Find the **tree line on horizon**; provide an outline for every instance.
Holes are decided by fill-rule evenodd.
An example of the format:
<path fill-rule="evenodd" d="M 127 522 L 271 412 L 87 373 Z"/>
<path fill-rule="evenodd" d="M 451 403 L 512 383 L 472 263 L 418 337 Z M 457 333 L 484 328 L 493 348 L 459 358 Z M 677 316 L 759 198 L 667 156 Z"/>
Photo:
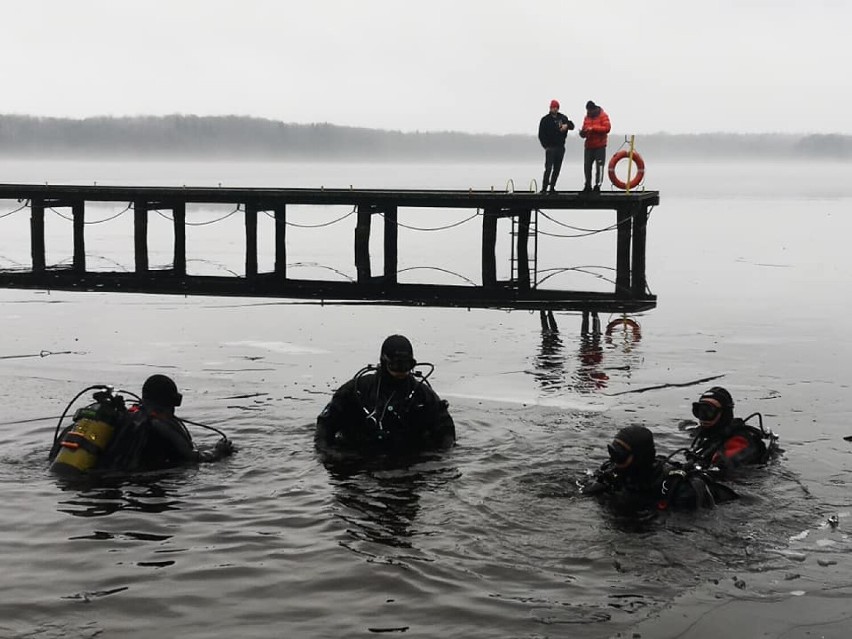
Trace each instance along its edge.
<path fill-rule="evenodd" d="M 295 159 L 410 160 L 430 161 L 449 160 L 474 160 L 505 161 L 540 157 L 542 152 L 534 133 L 498 135 L 455 132 L 410 132 L 342 126 L 328 123 L 296 124 L 245 116 L 205 116 L 183 115 L 125 117 L 58 118 L 18 115 L 0 115 L 0 155 L 34 157 L 57 155 L 79 157 L 151 157 Z M 637 136 L 637 144 L 643 155 L 661 159 L 690 157 L 756 159 L 777 158 L 852 159 L 852 136 L 837 134 L 742 134 L 722 133 L 676 134 L 660 133 Z M 624 140 L 624 134 L 612 133 L 609 148 L 616 149 Z M 582 140 L 571 135 L 567 145 L 580 148 Z"/>

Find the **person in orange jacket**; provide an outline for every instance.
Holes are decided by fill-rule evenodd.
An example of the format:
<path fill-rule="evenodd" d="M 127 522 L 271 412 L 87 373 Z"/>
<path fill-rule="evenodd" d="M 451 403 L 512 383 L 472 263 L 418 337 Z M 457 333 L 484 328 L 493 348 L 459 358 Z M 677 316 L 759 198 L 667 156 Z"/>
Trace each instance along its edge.
<path fill-rule="evenodd" d="M 583 192 L 587 193 L 591 192 L 600 193 L 601 184 L 603 176 L 603 166 L 605 161 L 607 141 L 607 137 L 611 129 L 611 123 L 608 115 L 600 106 L 589 100 L 586 104 L 586 115 L 579 133 L 580 137 L 585 139 L 584 150 L 584 173 L 585 181 Z M 594 188 L 591 183 L 592 169 L 593 164 L 596 168 Z"/>

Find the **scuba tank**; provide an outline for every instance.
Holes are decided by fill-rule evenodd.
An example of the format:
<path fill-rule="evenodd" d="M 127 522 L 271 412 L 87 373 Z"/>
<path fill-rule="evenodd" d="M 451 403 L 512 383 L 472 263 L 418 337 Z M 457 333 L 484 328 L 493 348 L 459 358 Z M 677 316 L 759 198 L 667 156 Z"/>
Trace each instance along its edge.
<path fill-rule="evenodd" d="M 51 471 L 61 474 L 78 474 L 87 472 L 96 467 L 99 459 L 110 443 L 126 412 L 124 398 L 120 395 L 114 395 L 110 387 L 97 387 L 103 389 L 93 394 L 95 402 L 77 411 L 74 416 L 72 425 L 58 436 L 59 424 L 51 453 Z"/>

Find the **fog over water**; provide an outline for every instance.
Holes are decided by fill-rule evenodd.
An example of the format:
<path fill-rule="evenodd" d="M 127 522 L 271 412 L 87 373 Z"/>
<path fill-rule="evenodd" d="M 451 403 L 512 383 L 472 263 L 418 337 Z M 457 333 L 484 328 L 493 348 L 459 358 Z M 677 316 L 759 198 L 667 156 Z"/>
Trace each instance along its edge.
<path fill-rule="evenodd" d="M 383 631 L 408 637 L 667 637 L 684 630 L 677 624 L 728 605 L 749 635 L 796 636 L 799 621 L 831 637 L 845 636 L 843 601 L 850 593 L 850 505 L 846 487 L 852 476 L 849 397 L 852 348 L 843 319 L 852 311 L 847 285 L 851 271 L 848 166 L 842 163 L 658 162 L 646 156 L 646 187 L 662 194 L 648 225 L 648 284 L 659 307 L 638 317 L 642 332 L 580 339 L 578 315 L 558 313 L 559 336 L 542 336 L 537 314 L 491 310 L 322 306 L 266 300 L 0 290 L 0 395 L 5 414 L 0 432 L 0 566 L 0 636 L 21 637 L 367 637 Z M 706 513 L 669 515 L 643 525 L 617 519 L 577 493 L 576 480 L 603 461 L 606 441 L 624 424 L 643 423 L 655 431 L 661 452 L 688 444 L 682 423 L 709 376 L 732 391 L 741 416 L 757 411 L 780 437 L 785 456 L 736 485 L 745 498 Z M 47 473 L 46 458 L 57 418 L 77 391 L 99 382 L 137 391 L 154 371 L 173 375 L 184 394 L 182 415 L 226 430 L 240 450 L 223 463 L 98 485 L 67 485 Z M 395 331 L 411 337 L 417 359 L 434 363 L 433 387 L 448 401 L 458 429 L 458 447 L 405 468 L 354 470 L 324 467 L 313 452 L 313 421 L 334 389 L 377 358 L 380 341 Z M 542 173 L 538 163 L 121 162 L 2 159 L 0 165 L 6 183 L 382 188 L 529 189 Z M 322 229 L 304 228 L 346 216 L 346 207 L 288 207 L 288 255 L 301 276 L 330 277 L 328 267 L 350 276 L 354 216 Z M 400 266 L 409 278 L 458 283 L 451 274 L 418 269 L 434 264 L 476 280 L 480 227 L 476 219 L 447 231 L 400 229 Z M 188 270 L 204 274 L 242 273 L 242 219 L 228 206 L 189 209 Z M 132 269 L 132 215 L 120 201 L 87 209 L 90 265 Z M 540 266 L 614 266 L 615 236 L 603 233 L 585 238 L 541 237 Z M 0 269 L 29 264 L 29 212 L 16 201 L 0 201 Z M 612 212 L 544 212 L 539 229 L 602 228 L 614 223 Z M 58 265 L 71 257 L 71 224 L 48 211 L 48 261 Z M 465 219 L 471 211 L 403 211 L 399 221 L 418 228 L 436 228 Z M 169 220 L 152 213 L 152 266 L 170 262 Z M 574 271 L 548 281 L 555 287 L 607 288 L 606 280 Z M 582 186 L 581 156 L 567 157 L 558 186 L 566 190 Z M 761 621 L 761 612 L 773 605 L 798 610 L 799 620 Z M 269 227 L 261 220 L 261 268 L 271 266 Z M 200 444 L 211 441 L 204 431 L 192 431 Z"/>

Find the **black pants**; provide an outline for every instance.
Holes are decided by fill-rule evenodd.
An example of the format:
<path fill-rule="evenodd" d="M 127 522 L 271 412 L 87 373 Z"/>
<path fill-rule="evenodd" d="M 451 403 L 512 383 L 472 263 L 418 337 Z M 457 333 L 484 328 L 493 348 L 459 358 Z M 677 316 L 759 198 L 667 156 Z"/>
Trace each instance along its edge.
<path fill-rule="evenodd" d="M 562 147 L 549 147 L 545 149 L 545 167 L 541 191 L 545 191 L 549 186 L 551 190 L 555 189 L 555 185 L 559 176 L 566 148 Z"/>
<path fill-rule="evenodd" d="M 584 168 L 585 186 L 600 186 L 602 182 L 603 172 L 603 166 L 606 154 L 606 147 L 592 149 L 584 149 Z M 591 178 L 593 164 L 596 168 L 595 175 L 595 181 L 592 185 Z"/>

